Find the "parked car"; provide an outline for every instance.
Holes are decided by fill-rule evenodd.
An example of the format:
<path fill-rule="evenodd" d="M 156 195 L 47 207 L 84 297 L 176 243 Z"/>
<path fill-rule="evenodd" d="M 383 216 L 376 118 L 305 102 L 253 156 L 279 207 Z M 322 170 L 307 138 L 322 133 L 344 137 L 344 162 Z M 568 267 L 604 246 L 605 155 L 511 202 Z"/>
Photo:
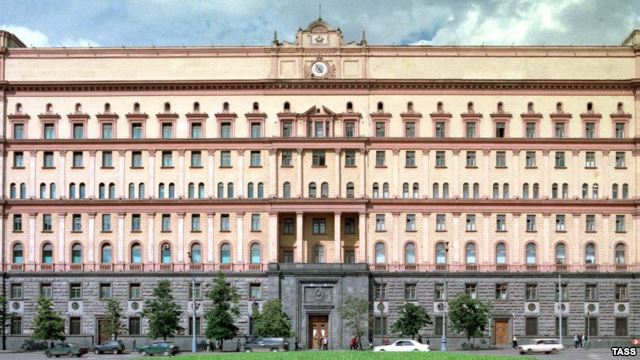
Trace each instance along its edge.
<path fill-rule="evenodd" d="M 250 352 L 269 351 L 274 352 L 289 351 L 289 343 L 287 339 L 281 338 L 248 338 L 244 345 L 244 352 Z"/>
<path fill-rule="evenodd" d="M 73 356 L 80 357 L 84 354 L 88 354 L 88 349 L 71 343 L 57 343 L 53 348 L 45 349 L 45 355 L 49 358 L 53 356 L 57 357 L 62 356 Z"/>
<path fill-rule="evenodd" d="M 374 352 L 404 352 L 419 351 L 426 352 L 430 351 L 430 345 L 422 344 L 416 341 L 412 340 L 398 340 L 389 345 L 374 347 Z"/>
<path fill-rule="evenodd" d="M 521 355 L 535 353 L 547 353 L 545 354 L 555 353 L 565 348 L 563 345 L 559 343 L 558 339 L 533 339 L 531 344 L 523 345 L 518 345 L 517 350 Z"/>
<path fill-rule="evenodd" d="M 107 341 L 102 344 L 97 345 L 94 349 L 94 353 L 99 354 L 108 353 L 119 354 L 123 353 L 125 349 L 125 346 L 122 340 L 113 340 L 111 341 Z"/>
<path fill-rule="evenodd" d="M 142 356 L 150 355 L 161 354 L 166 356 L 175 355 L 179 352 L 179 347 L 169 342 L 162 341 L 158 341 L 148 345 L 140 347 L 138 350 Z"/>

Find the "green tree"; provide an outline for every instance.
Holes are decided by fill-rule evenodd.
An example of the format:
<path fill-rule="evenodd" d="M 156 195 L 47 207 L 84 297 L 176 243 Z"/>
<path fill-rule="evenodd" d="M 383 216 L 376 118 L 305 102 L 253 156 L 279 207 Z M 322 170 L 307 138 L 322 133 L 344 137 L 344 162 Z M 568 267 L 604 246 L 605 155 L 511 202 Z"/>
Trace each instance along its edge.
<path fill-rule="evenodd" d="M 216 340 L 218 349 L 222 349 L 224 340 L 232 339 L 236 334 L 238 330 L 235 324 L 235 318 L 239 315 L 238 300 L 238 296 L 235 287 L 228 285 L 225 281 L 225 275 L 220 271 L 213 283 L 211 289 L 206 293 L 206 297 L 213 302 L 213 306 L 205 312 L 206 329 L 205 332 L 207 338 Z"/>
<path fill-rule="evenodd" d="M 153 339 L 162 337 L 166 342 L 166 337 L 173 337 L 178 332 L 183 330 L 179 323 L 182 312 L 174 301 L 171 288 L 171 283 L 167 280 L 161 280 L 153 291 L 152 299 L 146 300 L 144 306 L 141 316 L 148 319 L 148 337 Z"/>
<path fill-rule="evenodd" d="M 118 335 L 123 334 L 126 328 L 123 319 L 123 310 L 119 302 L 113 298 L 109 298 L 105 300 L 106 304 L 107 320 L 108 320 L 107 327 L 108 333 L 114 336 L 114 340 L 118 340 Z"/>
<path fill-rule="evenodd" d="M 480 337 L 488 326 L 491 306 L 471 297 L 469 294 L 461 293 L 448 303 L 448 315 L 451 322 L 451 326 L 454 331 L 464 334 L 469 341 L 472 338 Z"/>
<path fill-rule="evenodd" d="M 287 314 L 283 312 L 281 303 L 278 299 L 273 299 L 268 301 L 263 305 L 263 309 L 261 313 L 256 309 L 254 309 L 254 316 L 257 315 L 254 321 L 255 336 L 262 337 L 280 337 L 287 338 L 292 337 L 291 322 Z"/>
<path fill-rule="evenodd" d="M 412 339 L 414 338 L 425 325 L 432 323 L 431 319 L 426 310 L 422 307 L 410 302 L 406 302 L 399 310 L 400 316 L 396 322 L 392 325 L 392 332 L 398 333 L 402 336 L 406 336 L 411 335 Z"/>
<path fill-rule="evenodd" d="M 344 326 L 351 329 L 359 344 L 361 344 L 361 337 L 365 335 L 369 321 L 369 317 L 370 313 L 369 308 L 369 301 L 365 299 L 359 299 L 354 297 L 348 296 L 340 310 L 340 311 Z"/>
<path fill-rule="evenodd" d="M 33 331 L 32 338 L 36 340 L 58 340 L 62 341 L 66 339 L 64 333 L 65 325 L 65 321 L 58 312 L 55 311 L 52 300 L 44 297 L 39 297 L 37 303 L 37 310 L 33 322 Z"/>

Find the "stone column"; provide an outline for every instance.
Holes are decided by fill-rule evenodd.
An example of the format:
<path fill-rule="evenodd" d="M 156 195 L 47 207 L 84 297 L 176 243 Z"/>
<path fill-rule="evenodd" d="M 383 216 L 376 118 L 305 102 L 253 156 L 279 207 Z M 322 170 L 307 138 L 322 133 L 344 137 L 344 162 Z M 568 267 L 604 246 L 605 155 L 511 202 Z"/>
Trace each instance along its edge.
<path fill-rule="evenodd" d="M 336 147 L 335 152 L 334 177 L 334 197 L 339 198 L 341 193 L 341 158 L 340 149 Z"/>
<path fill-rule="evenodd" d="M 178 212 L 177 214 L 178 218 L 178 222 L 177 227 L 178 225 L 177 233 L 178 237 L 177 252 L 177 260 L 179 264 L 184 264 L 184 257 L 186 249 L 184 239 L 184 226 L 185 212 Z"/>
<path fill-rule="evenodd" d="M 88 167 L 89 177 L 87 187 L 87 192 L 86 194 L 88 198 L 98 198 L 98 197 L 95 191 L 96 187 L 95 184 L 96 180 L 95 175 L 96 150 L 89 150 L 89 158 Z M 78 196 L 79 194 L 79 184 L 78 186 Z"/>
<path fill-rule="evenodd" d="M 363 211 L 359 213 L 359 218 L 358 233 L 359 237 L 358 242 L 358 256 L 357 263 L 367 263 L 367 229 L 366 216 L 368 215 Z"/>
<path fill-rule="evenodd" d="M 117 153 L 119 153 L 119 170 L 118 168 L 120 187 L 120 196 L 124 198 L 126 198 L 127 194 L 127 186 L 125 178 L 126 167 L 125 162 L 126 156 L 126 152 L 125 150 L 121 150 Z"/>
<path fill-rule="evenodd" d="M 95 263 L 94 253 L 95 245 L 95 221 L 96 213 L 91 211 L 88 215 L 88 233 L 87 256 L 87 263 L 91 265 Z"/>
<path fill-rule="evenodd" d="M 237 191 L 236 189 L 237 196 L 235 197 L 242 197 L 244 193 L 244 150 L 238 150 L 238 162 L 237 183 Z"/>
<path fill-rule="evenodd" d="M 334 252 L 335 250 L 334 257 L 334 262 L 339 263 L 343 262 L 342 254 L 342 250 L 341 223 L 341 212 L 334 212 Z"/>
<path fill-rule="evenodd" d="M 155 263 L 154 251 L 155 247 L 154 240 L 155 236 L 154 231 L 154 225 L 155 213 L 149 212 L 147 215 L 147 260 L 150 265 Z"/>
<path fill-rule="evenodd" d="M 215 213 L 210 211 L 207 215 L 207 261 L 213 265 L 214 259 L 214 219 Z"/>
<path fill-rule="evenodd" d="M 296 170 L 297 179 L 298 197 L 304 197 L 303 171 L 303 149 L 298 148 L 297 151 Z"/>
<path fill-rule="evenodd" d="M 458 149 L 454 149 L 453 152 L 453 163 L 454 177 L 452 186 L 450 188 L 450 197 L 452 197 L 456 195 L 459 195 L 459 177 L 460 169 L 459 156 L 460 150 Z M 460 255 L 456 253 L 456 256 Z"/>
<path fill-rule="evenodd" d="M 65 179 L 66 167 L 66 150 L 62 150 L 58 152 L 60 156 L 59 158 L 58 175 L 58 184 L 57 189 L 59 197 L 64 198 L 66 195 L 66 183 Z"/>
<path fill-rule="evenodd" d="M 36 252 L 36 221 L 37 213 L 29 213 L 29 237 L 28 260 L 28 264 L 33 265 L 35 264 Z"/>
<path fill-rule="evenodd" d="M 149 174 L 148 173 L 147 190 L 148 196 L 151 198 L 155 197 L 155 192 L 156 188 L 155 183 L 155 150 L 149 150 L 148 166 Z"/>
<path fill-rule="evenodd" d="M 243 264 L 244 262 L 244 218 L 245 212 L 237 212 L 237 225 L 236 229 L 237 241 L 237 260 L 238 264 Z"/>
<path fill-rule="evenodd" d="M 214 177 L 215 179 L 215 161 L 214 163 L 215 151 L 213 150 L 208 150 L 208 167 L 207 167 L 209 174 L 208 179 L 209 197 L 214 198 L 215 196 L 215 190 L 216 192 Z"/>
<path fill-rule="evenodd" d="M 29 187 L 28 196 L 36 198 L 38 197 L 38 190 L 36 178 L 36 157 L 37 151 L 32 150 L 28 152 L 30 153 L 29 169 Z"/>
<path fill-rule="evenodd" d="M 303 220 L 304 212 L 296 212 L 296 230 L 295 253 L 295 257 L 294 262 L 299 263 L 304 263 L 304 257 L 303 230 L 304 232 L 303 225 Z"/>
<path fill-rule="evenodd" d="M 512 193 L 511 196 L 516 196 L 521 197 L 521 190 L 522 186 L 521 186 L 519 177 L 520 165 L 519 166 L 520 161 L 519 158 L 520 150 L 513 150 L 513 167 L 512 165 L 513 172 L 514 184 L 513 189 L 510 189 L 511 193 Z"/>
<path fill-rule="evenodd" d="M 400 166 L 399 157 L 399 149 L 393 149 L 392 154 L 393 154 L 392 165 L 393 176 L 392 179 L 393 182 L 390 197 L 402 197 L 401 181 L 399 179 L 399 170 Z"/>
<path fill-rule="evenodd" d="M 459 225 L 461 213 L 457 212 L 452 214 L 453 216 L 452 226 L 453 228 L 453 239 L 449 253 L 453 254 L 451 264 L 460 264 L 460 252 L 461 252 L 459 235 L 460 233 Z"/>
<path fill-rule="evenodd" d="M 185 195 L 185 150 L 179 150 L 178 153 L 179 157 L 178 158 L 178 176 L 179 174 L 178 183 L 178 190 L 177 194 L 178 198 L 186 196 Z M 196 198 L 197 196 L 197 185 L 196 187 Z"/>
<path fill-rule="evenodd" d="M 367 164 L 367 153 L 365 149 L 361 149 L 360 153 L 362 160 L 361 158 L 360 165 L 360 189 L 359 191 L 360 197 L 365 197 L 367 192 L 366 178 Z"/>
<path fill-rule="evenodd" d="M 419 246 L 418 249 L 419 252 L 415 262 L 419 264 L 422 263 L 426 263 L 431 262 L 429 257 L 430 252 L 429 235 L 429 213 L 425 211 L 422 215 L 422 219 L 423 223 L 422 225 L 423 237 L 423 241 L 422 246 Z"/>
<path fill-rule="evenodd" d="M 58 244 L 57 248 L 58 262 L 60 264 L 65 264 L 65 255 L 67 251 L 65 245 L 65 221 L 66 213 L 62 212 L 58 214 Z"/>
<path fill-rule="evenodd" d="M 268 237 L 269 241 L 269 255 L 267 263 L 273 263 L 278 262 L 278 212 L 269 212 L 269 233 Z"/>
<path fill-rule="evenodd" d="M 118 264 L 124 264 L 125 260 L 125 222 L 124 222 L 126 214 L 125 212 L 120 212 L 116 215 L 118 215 L 118 247 L 117 254 L 118 254 L 117 258 Z"/>
<path fill-rule="evenodd" d="M 277 164 L 277 149 L 269 149 L 269 192 L 268 190 L 269 197 L 278 197 Z"/>

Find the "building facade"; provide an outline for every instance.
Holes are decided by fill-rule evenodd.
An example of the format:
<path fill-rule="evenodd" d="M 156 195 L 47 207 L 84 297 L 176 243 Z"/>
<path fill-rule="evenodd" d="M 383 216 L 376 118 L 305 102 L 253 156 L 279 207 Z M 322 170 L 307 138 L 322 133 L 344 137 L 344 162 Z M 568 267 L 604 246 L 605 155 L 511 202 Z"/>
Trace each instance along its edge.
<path fill-rule="evenodd" d="M 328 336 L 331 348 L 346 348 L 351 334 L 342 324 L 340 309 L 348 296 L 370 300 L 373 319 L 369 332 L 375 344 L 388 337 L 399 306 L 410 300 L 426 307 L 434 322 L 421 331 L 424 337 L 440 337 L 447 299 L 463 291 L 494 305 L 486 343 L 507 344 L 513 334 L 521 338 L 557 335 L 560 320 L 565 334 L 587 333 L 608 343 L 640 334 L 639 219 L 640 154 L 638 148 L 640 101 L 640 32 L 633 32 L 621 46 L 596 47 L 376 46 L 344 40 L 340 31 L 319 19 L 297 33 L 294 41 L 256 47 L 28 48 L 10 33 L 0 32 L 1 162 L 3 285 L 13 317 L 7 330 L 10 347 L 19 347 L 30 334 L 37 296 L 49 296 L 67 320 L 67 334 L 87 343 L 105 340 L 102 297 L 119 299 L 127 313 L 127 341 L 145 335 L 146 321 L 138 314 L 159 279 L 169 279 L 184 311 L 183 326 L 191 330 L 191 275 L 195 273 L 197 299 L 218 270 L 224 272 L 241 296 L 240 334 L 251 333 L 251 309 L 272 298 L 281 299 L 302 345 L 316 348 L 318 337 Z M 202 313 L 207 301 L 196 309 L 198 331 L 203 328 Z M 460 338 L 446 330 L 456 347 Z"/>

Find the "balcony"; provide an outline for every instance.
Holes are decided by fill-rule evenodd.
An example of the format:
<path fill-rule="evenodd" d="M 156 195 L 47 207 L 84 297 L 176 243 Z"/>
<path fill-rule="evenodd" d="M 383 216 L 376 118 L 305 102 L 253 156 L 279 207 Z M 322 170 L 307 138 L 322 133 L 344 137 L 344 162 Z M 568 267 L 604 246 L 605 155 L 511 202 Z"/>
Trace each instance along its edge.
<path fill-rule="evenodd" d="M 435 268 L 436 271 L 444 271 L 448 270 L 448 265 L 446 264 L 437 264 Z"/>
<path fill-rule="evenodd" d="M 527 264 L 526 267 L 526 271 L 532 272 L 536 272 L 540 270 L 539 269 L 538 265 L 534 264 Z"/>
<path fill-rule="evenodd" d="M 53 271 L 54 267 L 54 265 L 52 264 L 41 264 L 40 267 L 40 271 Z"/>
<path fill-rule="evenodd" d="M 160 264 L 159 266 L 159 270 L 162 271 L 172 271 L 173 267 L 173 264 Z"/>
<path fill-rule="evenodd" d="M 465 268 L 466 271 L 476 271 L 478 270 L 478 266 L 474 264 L 467 264 Z"/>
<path fill-rule="evenodd" d="M 496 265 L 496 271 L 508 271 L 508 265 L 504 264 L 500 264 Z"/>
<path fill-rule="evenodd" d="M 386 264 L 375 264 L 374 267 L 374 271 L 387 271 L 387 267 L 388 268 Z"/>
<path fill-rule="evenodd" d="M 248 270 L 251 271 L 261 271 L 262 269 L 262 265 L 260 264 L 249 264 L 248 266 Z"/>
<path fill-rule="evenodd" d="M 410 264 L 408 265 L 404 265 L 404 270 L 407 271 L 416 271 L 418 270 L 418 266 L 414 264 Z"/>
<path fill-rule="evenodd" d="M 83 264 L 70 264 L 69 266 L 69 270 L 72 271 L 83 271 Z"/>
<path fill-rule="evenodd" d="M 189 270 L 194 271 L 202 271 L 203 269 L 203 264 L 199 263 L 191 263 L 193 264 L 189 264 Z"/>
<path fill-rule="evenodd" d="M 113 271 L 113 264 L 99 264 L 99 271 Z"/>
<path fill-rule="evenodd" d="M 585 271 L 593 272 L 597 272 L 598 270 L 598 265 L 596 264 L 586 264 L 585 269 Z"/>
<path fill-rule="evenodd" d="M 564 272 L 568 271 L 568 265 L 566 264 L 556 264 L 555 267 L 555 271 L 558 272 Z"/>
<path fill-rule="evenodd" d="M 232 269 L 232 264 L 220 264 L 219 269 L 221 271 L 231 271 Z"/>
<path fill-rule="evenodd" d="M 24 271 L 24 264 L 11 264 L 9 270 L 9 271 L 13 271 L 20 272 Z"/>
<path fill-rule="evenodd" d="M 130 272 L 131 271 L 142 271 L 143 269 L 142 264 L 129 264 L 128 268 Z"/>
<path fill-rule="evenodd" d="M 628 265 L 624 264 L 616 264 L 615 270 L 618 272 L 624 272 L 628 271 Z"/>

